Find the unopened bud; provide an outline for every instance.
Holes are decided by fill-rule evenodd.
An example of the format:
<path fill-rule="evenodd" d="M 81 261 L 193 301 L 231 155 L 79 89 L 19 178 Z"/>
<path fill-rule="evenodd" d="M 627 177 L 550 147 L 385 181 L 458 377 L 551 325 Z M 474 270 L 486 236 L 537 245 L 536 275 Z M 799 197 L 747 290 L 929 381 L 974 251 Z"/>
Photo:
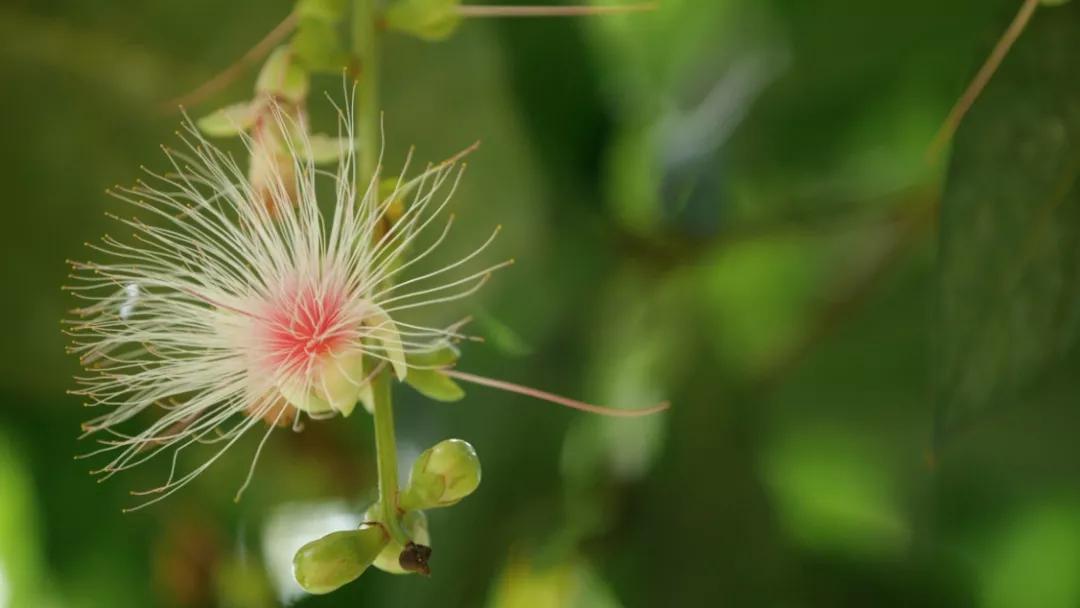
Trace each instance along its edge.
<path fill-rule="evenodd" d="M 323 594 L 331 592 L 359 577 L 372 563 L 389 542 L 389 536 L 381 525 L 366 525 L 358 529 L 334 532 L 308 543 L 299 549 L 295 555 L 293 561 L 295 579 L 305 591 L 314 594 Z"/>
<path fill-rule="evenodd" d="M 413 465 L 408 486 L 400 498 L 399 503 L 402 508 L 408 510 L 433 508 L 451 506 L 470 494 L 479 486 L 481 479 L 481 468 L 479 459 L 475 450 L 469 443 L 459 439 L 451 439 L 440 442 L 422 453 Z"/>

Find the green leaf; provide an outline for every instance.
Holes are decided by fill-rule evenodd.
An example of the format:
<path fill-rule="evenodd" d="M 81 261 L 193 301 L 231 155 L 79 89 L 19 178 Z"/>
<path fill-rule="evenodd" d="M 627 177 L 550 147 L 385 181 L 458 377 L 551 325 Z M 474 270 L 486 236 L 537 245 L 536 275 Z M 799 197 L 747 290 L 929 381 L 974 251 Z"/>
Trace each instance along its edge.
<path fill-rule="evenodd" d="M 410 369 L 405 381 L 423 395 L 434 400 L 445 402 L 453 402 L 462 399 L 465 395 L 463 389 L 454 381 L 445 374 L 437 370 L 431 369 Z"/>
<path fill-rule="evenodd" d="M 1030 380 L 1054 361 L 1076 340 L 1080 323 L 1080 194 L 1076 176 L 1080 163 L 1080 78 L 1075 57 L 1080 56 L 1080 40 L 1073 27 L 1080 19 L 1080 5 L 1073 5 L 1051 13 L 1038 13 L 959 129 L 941 207 L 939 334 L 941 353 L 937 391 L 937 426 L 939 440 L 989 406 L 1009 404 Z"/>
<path fill-rule="evenodd" d="M 253 126 L 259 113 L 256 104 L 248 102 L 244 102 L 223 107 L 200 119 L 196 123 L 197 127 L 206 134 L 212 137 L 229 137 L 238 135 Z"/>
<path fill-rule="evenodd" d="M 882 558 L 902 554 L 911 539 L 911 526 L 901 506 L 895 475 L 887 463 L 882 462 L 876 444 L 847 429 L 826 427 L 820 428 L 799 427 L 798 431 L 781 431 L 763 456 L 762 474 L 780 524 L 796 542 L 816 551 L 860 556 L 866 558 Z"/>

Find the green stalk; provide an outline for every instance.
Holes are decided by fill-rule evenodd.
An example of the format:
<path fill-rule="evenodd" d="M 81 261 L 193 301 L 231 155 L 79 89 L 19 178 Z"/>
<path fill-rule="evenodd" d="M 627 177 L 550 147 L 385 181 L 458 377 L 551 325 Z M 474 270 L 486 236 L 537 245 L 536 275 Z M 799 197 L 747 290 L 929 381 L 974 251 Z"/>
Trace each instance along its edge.
<path fill-rule="evenodd" d="M 352 44 L 355 58 L 359 66 L 355 126 L 357 138 L 358 156 L 357 190 L 360 195 L 367 189 L 375 175 L 380 146 L 380 125 L 378 105 L 378 34 L 376 26 L 376 0 L 353 0 L 353 11 Z"/>
<path fill-rule="evenodd" d="M 397 507 L 398 499 L 396 443 L 391 396 L 392 377 L 388 370 L 380 373 L 373 379 L 374 417 L 379 495 L 379 502 L 381 509 L 380 519 L 387 528 L 392 539 L 404 546 L 411 540 L 407 533 L 402 529 Z"/>
<path fill-rule="evenodd" d="M 378 43 L 376 23 L 376 0 L 353 0 L 352 46 L 355 59 L 359 66 L 355 120 L 358 153 L 357 192 L 361 196 L 371 184 L 376 174 L 380 143 L 379 134 L 380 130 L 378 104 Z M 398 482 L 396 452 L 396 443 L 391 395 L 391 373 L 385 370 L 373 379 L 374 419 L 379 496 L 380 518 L 393 540 L 404 546 L 411 540 L 402 528 L 397 508 L 398 496 Z"/>

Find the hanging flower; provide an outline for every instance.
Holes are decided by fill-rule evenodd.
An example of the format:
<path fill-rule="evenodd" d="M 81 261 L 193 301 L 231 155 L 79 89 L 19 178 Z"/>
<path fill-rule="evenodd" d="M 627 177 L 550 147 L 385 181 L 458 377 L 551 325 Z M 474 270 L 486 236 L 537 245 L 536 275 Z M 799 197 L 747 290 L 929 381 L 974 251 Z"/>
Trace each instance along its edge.
<path fill-rule="evenodd" d="M 86 435 L 95 435 L 113 459 L 97 472 L 106 478 L 172 449 L 173 469 L 166 483 L 150 491 L 153 503 L 192 480 L 254 426 L 268 422 L 263 443 L 276 426 L 298 426 L 303 414 L 316 418 L 351 414 L 357 401 L 370 404 L 370 379 L 387 365 L 401 381 L 423 356 L 461 337 L 458 323 L 445 329 L 406 323 L 398 318 L 403 311 L 454 301 L 474 293 L 501 264 L 468 275 L 456 271 L 490 244 L 495 235 L 466 257 L 439 266 L 435 271 L 401 280 L 402 273 L 437 252 L 453 221 L 441 219 L 462 173 L 459 156 L 428 168 L 414 178 L 390 180 L 394 186 L 380 195 L 378 176 L 362 193 L 355 188 L 351 106 L 339 113 L 342 132 L 337 172 L 316 171 L 311 141 L 290 113 L 274 108 L 268 114 L 289 161 L 266 164 L 256 186 L 227 154 L 208 142 L 190 122 L 182 135 L 186 151 L 165 150 L 173 170 L 113 193 L 138 208 L 147 219 L 118 219 L 134 231 L 129 240 L 106 237 L 90 247 L 105 256 L 102 262 L 74 262 L 71 291 L 86 302 L 67 326 L 87 374 L 77 380 L 87 405 L 105 411 L 84 425 Z M 218 445 L 211 458 L 185 473 L 178 471 L 177 456 L 194 442 Z M 442 227 L 433 242 L 411 257 L 404 256 L 416 239 L 438 220 Z M 326 213 L 321 212 L 316 191 L 334 194 Z M 131 431 L 151 409 L 161 414 L 150 425 Z M 399 210 L 392 225 L 383 217 L 391 206 Z M 243 135 L 249 153 L 256 142 Z"/>

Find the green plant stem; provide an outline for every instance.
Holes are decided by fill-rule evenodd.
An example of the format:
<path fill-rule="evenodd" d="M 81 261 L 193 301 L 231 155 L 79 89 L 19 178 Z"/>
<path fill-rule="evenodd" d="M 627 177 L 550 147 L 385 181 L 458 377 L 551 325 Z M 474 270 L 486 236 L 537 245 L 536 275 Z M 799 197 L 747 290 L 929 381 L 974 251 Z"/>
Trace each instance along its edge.
<path fill-rule="evenodd" d="M 376 0 L 354 0 L 353 7 L 352 47 L 355 58 L 359 66 L 355 119 L 358 153 L 357 192 L 362 194 L 369 186 L 376 173 L 380 146 L 380 125 L 378 105 L 378 46 L 379 42 L 376 24 Z"/>
<path fill-rule="evenodd" d="M 353 0 L 352 46 L 355 59 L 359 65 L 355 119 L 355 126 L 358 142 L 357 193 L 363 193 L 372 183 L 377 171 L 379 148 L 378 77 L 378 43 L 376 23 L 376 0 Z M 376 443 L 380 517 L 392 539 L 404 546 L 411 540 L 402 528 L 398 512 L 398 486 L 395 431 L 391 395 L 391 373 L 385 370 L 373 379 L 375 439 Z"/>
<path fill-rule="evenodd" d="M 391 373 L 385 370 L 373 379 L 374 415 L 374 425 L 376 445 L 379 500 L 381 511 L 381 521 L 386 527 L 392 539 L 404 546 L 410 540 L 408 534 L 402 529 L 397 506 L 398 499 L 396 443 L 391 395 Z"/>

